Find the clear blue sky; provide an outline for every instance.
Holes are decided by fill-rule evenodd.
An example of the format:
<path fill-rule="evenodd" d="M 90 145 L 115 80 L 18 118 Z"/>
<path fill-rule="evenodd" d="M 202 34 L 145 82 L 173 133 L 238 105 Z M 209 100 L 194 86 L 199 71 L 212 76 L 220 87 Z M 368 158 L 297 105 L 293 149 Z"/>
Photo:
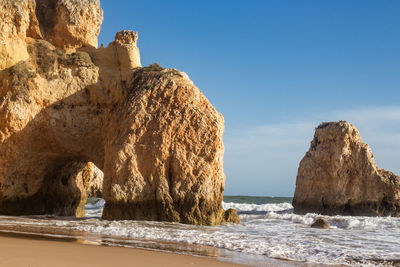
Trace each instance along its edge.
<path fill-rule="evenodd" d="M 123 29 L 138 31 L 142 65 L 148 65 L 156 61 L 164 67 L 176 68 L 187 73 L 197 86 L 225 118 L 225 150 L 226 194 L 293 196 L 298 164 L 309 146 L 315 126 L 323 121 L 343 119 L 353 123 L 360 131 L 363 138 L 373 149 L 378 165 L 400 174 L 400 0 L 349 0 L 303 1 L 269 0 L 135 1 L 102 0 L 104 19 L 99 41 L 105 45 L 112 41 L 116 32 Z"/>

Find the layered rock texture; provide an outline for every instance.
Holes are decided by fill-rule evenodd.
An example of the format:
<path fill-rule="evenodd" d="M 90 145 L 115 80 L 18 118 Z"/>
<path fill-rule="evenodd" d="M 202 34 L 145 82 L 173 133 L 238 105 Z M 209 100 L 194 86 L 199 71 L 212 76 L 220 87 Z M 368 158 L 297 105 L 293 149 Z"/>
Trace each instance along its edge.
<path fill-rule="evenodd" d="M 87 196 L 102 196 L 106 201 L 103 217 L 107 219 L 134 219 L 171 221 L 184 223 L 213 225 L 228 221 L 238 222 L 237 212 L 230 210 L 225 212 L 221 206 L 225 180 L 223 169 L 223 148 L 222 136 L 224 128 L 223 118 L 183 72 L 172 69 L 164 69 L 155 64 L 148 67 L 141 68 L 139 51 L 136 44 L 138 35 L 131 31 L 123 31 L 116 34 L 115 41 L 105 48 L 96 48 L 97 37 L 102 19 L 102 11 L 98 0 L 78 0 L 0 0 L 1 27 L 0 60 L 0 213 L 17 215 L 26 214 L 48 214 L 84 216 L 84 206 Z"/>
<path fill-rule="evenodd" d="M 345 215 L 388 216 L 400 216 L 400 177 L 395 175 L 391 172 L 378 168 L 376 164 L 370 147 L 362 141 L 358 131 L 354 126 L 344 121 L 320 124 L 317 128 L 309 150 L 300 163 L 297 176 L 295 193 L 293 201 L 294 211 L 298 213 L 312 212 L 330 215 L 340 214 Z"/>
<path fill-rule="evenodd" d="M 28 59 L 29 55 L 27 49 L 26 39 L 30 37 L 39 37 L 40 32 L 35 14 L 35 1 L 17 0 L 1 0 L 0 3 L 0 64 L 0 70 L 11 66 L 20 61 Z"/>

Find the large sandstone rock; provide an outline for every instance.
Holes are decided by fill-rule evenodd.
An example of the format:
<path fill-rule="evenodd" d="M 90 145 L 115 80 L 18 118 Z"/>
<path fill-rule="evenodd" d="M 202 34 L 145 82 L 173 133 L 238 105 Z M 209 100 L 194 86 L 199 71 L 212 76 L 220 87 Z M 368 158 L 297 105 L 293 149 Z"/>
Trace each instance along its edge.
<path fill-rule="evenodd" d="M 338 214 L 351 215 L 394 216 L 400 216 L 400 178 L 392 173 L 378 168 L 375 162 L 370 147 L 362 141 L 358 131 L 354 126 L 344 121 L 320 124 L 317 128 L 309 150 L 300 163 L 297 176 L 295 193 L 293 201 L 294 211 L 298 213 L 314 212 L 322 214 L 334 215 Z"/>
<path fill-rule="evenodd" d="M 224 220 L 221 206 L 225 177 L 223 171 L 223 146 L 222 137 L 224 126 L 223 118 L 193 84 L 186 74 L 174 70 L 149 67 L 138 69 L 133 73 L 127 96 L 114 112 L 111 118 L 105 144 L 105 182 L 103 196 L 106 201 L 103 217 L 107 218 L 130 219 L 130 218 L 173 221 L 195 224 L 217 224 Z"/>
<path fill-rule="evenodd" d="M 9 57 L 0 57 L 0 61 L 6 68 L 0 72 L 0 214 L 48 214 L 84 216 L 84 204 L 87 196 L 102 196 L 106 201 L 103 217 L 109 219 L 131 219 L 162 220 L 196 224 L 217 224 L 227 221 L 238 221 L 237 214 L 232 211 L 224 212 L 221 205 L 225 179 L 223 168 L 223 118 L 184 73 L 171 69 L 164 69 L 157 65 L 141 68 L 139 51 L 136 44 L 138 34 L 129 30 L 117 33 L 115 41 L 105 48 L 95 49 L 97 26 L 101 21 L 102 13 L 98 1 L 37 0 L 36 13 L 31 13 L 30 0 L 19 2 L 27 19 L 27 28 L 36 29 L 36 35 L 29 38 L 26 30 L 19 35 L 27 55 L 4 64 Z M 1 16 L 12 18 L 14 9 L 3 8 Z M 6 55 L 11 55 L 10 48 L 6 47 Z M 104 178 L 99 174 L 104 171 Z"/>

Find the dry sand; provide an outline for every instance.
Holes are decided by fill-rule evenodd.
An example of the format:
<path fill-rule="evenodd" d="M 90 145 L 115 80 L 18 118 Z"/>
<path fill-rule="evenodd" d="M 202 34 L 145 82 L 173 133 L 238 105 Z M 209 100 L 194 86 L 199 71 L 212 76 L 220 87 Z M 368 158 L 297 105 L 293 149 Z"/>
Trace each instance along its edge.
<path fill-rule="evenodd" d="M 213 266 L 217 267 L 230 266 L 241 266 L 230 263 L 211 258 L 191 256 L 138 249 L 80 244 L 77 242 L 68 242 L 45 240 L 38 240 L 26 238 L 20 238 L 5 236 L 0 236 L 0 267 L 68 267 L 87 266 L 100 267 L 141 266 L 172 266 L 176 267 L 185 266 Z"/>

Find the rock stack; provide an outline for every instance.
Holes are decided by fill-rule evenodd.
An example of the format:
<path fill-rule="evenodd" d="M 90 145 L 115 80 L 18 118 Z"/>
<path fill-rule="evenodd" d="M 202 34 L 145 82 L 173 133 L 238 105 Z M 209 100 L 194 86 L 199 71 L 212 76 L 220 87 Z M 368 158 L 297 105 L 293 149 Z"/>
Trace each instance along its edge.
<path fill-rule="evenodd" d="M 344 121 L 320 124 L 317 128 L 309 150 L 300 163 L 297 176 L 295 193 L 293 201 L 294 210 L 297 214 L 311 212 L 330 215 L 393 216 L 400 216 L 400 178 L 389 171 L 384 170 L 377 167 L 370 147 L 362 141 L 358 131 L 354 126 Z"/>
<path fill-rule="evenodd" d="M 115 40 L 109 46 L 97 48 L 97 37 L 103 17 L 99 0 L 1 0 L 0 6 L 0 213 L 17 215 L 28 214 L 51 214 L 83 216 L 82 205 L 90 192 L 99 195 L 98 175 L 88 175 L 87 163 L 91 162 L 105 173 L 101 194 L 106 201 L 103 217 L 107 219 L 137 219 L 213 225 L 239 219 L 234 211 L 225 212 L 221 205 L 224 188 L 223 155 L 224 148 L 222 140 L 224 121 L 222 117 L 192 82 L 185 73 L 172 69 L 164 69 L 156 65 L 142 68 L 137 43 L 138 36 L 136 32 L 124 31 L 117 33 Z"/>

